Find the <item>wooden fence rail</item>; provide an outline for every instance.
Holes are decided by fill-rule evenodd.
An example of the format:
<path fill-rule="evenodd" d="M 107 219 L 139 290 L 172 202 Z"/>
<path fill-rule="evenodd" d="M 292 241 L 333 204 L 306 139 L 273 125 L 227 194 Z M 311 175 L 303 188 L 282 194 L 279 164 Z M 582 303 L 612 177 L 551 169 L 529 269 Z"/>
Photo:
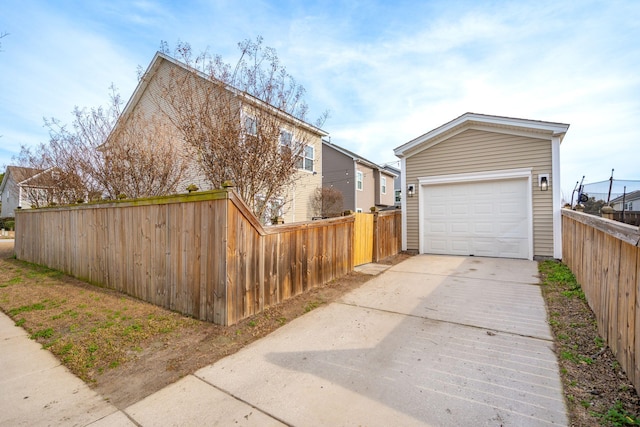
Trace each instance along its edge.
<path fill-rule="evenodd" d="M 563 261 L 572 271 L 581 285 L 589 304 L 597 319 L 598 331 L 612 351 L 634 385 L 636 389 L 640 389 L 640 323 L 640 233 L 638 228 L 607 219 L 563 209 L 562 213 L 563 241 Z"/>
<path fill-rule="evenodd" d="M 354 216 L 264 228 L 233 190 L 227 189 L 192 194 L 135 200 L 21 211 L 16 213 L 16 238 L 15 249 L 17 258 L 56 269 L 88 281 L 197 318 L 227 326 L 307 290 L 340 277 L 354 269 Z M 384 229 L 379 232 L 377 252 L 389 256 L 399 252 L 399 213 L 394 216 L 377 217 Z"/>

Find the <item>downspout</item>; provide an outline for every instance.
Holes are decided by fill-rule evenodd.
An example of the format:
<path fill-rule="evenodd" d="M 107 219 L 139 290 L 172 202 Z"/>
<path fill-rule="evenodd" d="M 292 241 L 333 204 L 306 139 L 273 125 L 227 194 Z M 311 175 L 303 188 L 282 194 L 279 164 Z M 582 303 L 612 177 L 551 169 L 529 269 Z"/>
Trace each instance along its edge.
<path fill-rule="evenodd" d="M 357 166 L 357 160 L 355 159 L 353 160 L 354 164 L 353 174 L 354 184 L 354 204 L 353 209 L 354 207 L 354 212 L 357 211 L 358 201 L 358 196 L 357 198 L 358 192 L 357 187 L 358 183 L 357 174 L 358 171 Z"/>

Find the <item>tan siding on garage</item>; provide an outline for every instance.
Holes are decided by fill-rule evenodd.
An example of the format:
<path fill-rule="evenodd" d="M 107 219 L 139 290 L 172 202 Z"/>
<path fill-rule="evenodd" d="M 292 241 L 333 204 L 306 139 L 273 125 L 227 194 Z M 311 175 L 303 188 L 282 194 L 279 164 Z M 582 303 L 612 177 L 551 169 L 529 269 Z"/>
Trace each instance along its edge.
<path fill-rule="evenodd" d="M 541 192 L 538 187 L 538 173 L 549 174 L 552 183 L 552 159 L 551 142 L 547 140 L 472 129 L 468 129 L 406 159 L 407 185 L 414 184 L 418 190 L 418 178 L 424 177 L 523 168 L 533 168 L 532 172 L 534 256 L 553 256 L 553 238 L 552 191 Z M 418 197 L 407 198 L 407 250 L 419 250 Z"/>

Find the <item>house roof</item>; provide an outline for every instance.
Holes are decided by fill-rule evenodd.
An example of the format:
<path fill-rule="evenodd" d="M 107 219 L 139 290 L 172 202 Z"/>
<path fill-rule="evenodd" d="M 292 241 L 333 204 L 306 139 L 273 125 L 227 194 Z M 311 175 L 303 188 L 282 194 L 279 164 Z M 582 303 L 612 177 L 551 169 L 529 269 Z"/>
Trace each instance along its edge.
<path fill-rule="evenodd" d="M 337 151 L 350 158 L 356 162 L 377 170 L 390 176 L 397 176 L 394 172 L 387 170 L 383 167 L 353 152 L 323 139 L 323 146 L 331 148 Z"/>
<path fill-rule="evenodd" d="M 569 124 L 506 117 L 480 114 L 468 112 L 447 123 L 424 134 L 394 149 L 395 155 L 401 158 L 410 156 L 434 145 L 449 137 L 468 129 L 475 129 L 488 130 L 509 133 L 524 133 L 530 136 L 549 140 L 553 137 L 559 137 L 561 142 L 569 127 Z"/>
<path fill-rule="evenodd" d="M 611 200 L 612 203 L 615 203 L 622 202 L 624 197 L 625 202 L 627 202 L 640 199 L 640 190 L 636 190 L 625 195 L 624 196 L 620 196 Z"/>
<path fill-rule="evenodd" d="M 8 166 L 1 184 L 0 185 L 0 193 L 3 191 L 10 176 L 18 185 L 32 178 L 37 175 L 44 171 L 41 169 L 34 168 L 15 166 Z"/>
<path fill-rule="evenodd" d="M 120 126 L 120 123 L 126 120 L 140 100 L 150 82 L 158 71 L 163 61 L 166 61 L 185 70 L 192 72 L 205 80 L 214 81 L 206 74 L 161 52 L 156 52 L 152 60 L 122 112 L 107 140 L 99 147 L 99 149 L 106 145 L 116 129 Z M 251 95 L 238 89 L 219 81 L 215 81 L 216 83 L 223 84 L 225 89 L 235 94 L 244 98 L 247 102 L 260 107 L 267 108 L 287 121 L 291 122 L 295 125 L 322 136 L 327 136 L 328 133 L 314 126 L 299 119 L 292 115 L 274 107 Z"/>
<path fill-rule="evenodd" d="M 398 176 L 400 176 L 401 172 L 401 169 L 395 167 L 388 164 L 386 164 L 382 166 L 382 168 L 391 172 L 397 175 Z"/>

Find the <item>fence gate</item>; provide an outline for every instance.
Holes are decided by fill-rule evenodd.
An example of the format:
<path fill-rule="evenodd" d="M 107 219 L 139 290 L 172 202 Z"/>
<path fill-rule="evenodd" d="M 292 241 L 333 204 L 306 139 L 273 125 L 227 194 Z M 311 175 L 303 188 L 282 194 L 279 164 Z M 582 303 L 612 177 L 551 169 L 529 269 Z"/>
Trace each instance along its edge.
<path fill-rule="evenodd" d="M 373 261 L 373 243 L 374 238 L 373 234 L 374 224 L 374 214 L 359 213 L 355 213 L 354 238 L 354 266 L 365 264 Z"/>

